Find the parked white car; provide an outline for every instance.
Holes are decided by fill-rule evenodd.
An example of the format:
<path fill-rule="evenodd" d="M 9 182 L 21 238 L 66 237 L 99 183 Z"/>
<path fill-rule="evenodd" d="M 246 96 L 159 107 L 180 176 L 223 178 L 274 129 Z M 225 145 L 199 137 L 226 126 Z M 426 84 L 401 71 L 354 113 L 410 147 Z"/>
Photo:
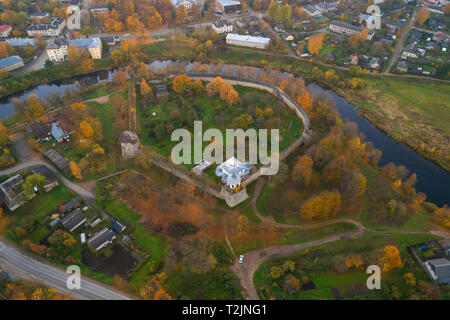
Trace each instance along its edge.
<path fill-rule="evenodd" d="M 239 260 L 238 260 L 241 265 L 243 263 L 243 259 L 244 257 L 245 256 L 241 255 L 239 256 Z"/>

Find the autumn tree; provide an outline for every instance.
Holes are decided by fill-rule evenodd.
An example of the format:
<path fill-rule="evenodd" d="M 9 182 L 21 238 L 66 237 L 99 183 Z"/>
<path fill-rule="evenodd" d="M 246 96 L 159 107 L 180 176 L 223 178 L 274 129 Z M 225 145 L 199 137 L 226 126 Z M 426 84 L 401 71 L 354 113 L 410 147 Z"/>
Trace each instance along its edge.
<path fill-rule="evenodd" d="M 345 262 L 347 268 L 352 268 L 352 267 L 356 268 L 360 268 L 363 264 L 363 261 L 361 257 L 353 255 L 351 256 L 346 257 Z"/>
<path fill-rule="evenodd" d="M 424 6 L 417 11 L 416 16 L 417 23 L 421 26 L 427 21 L 430 15 L 429 8 L 426 6 Z"/>
<path fill-rule="evenodd" d="M 323 41 L 325 37 L 325 33 L 322 33 L 314 35 L 308 38 L 308 51 L 313 55 L 318 54 L 321 49 L 323 45 Z"/>
<path fill-rule="evenodd" d="M 384 255 L 382 259 L 383 267 L 383 271 L 389 272 L 390 271 L 402 267 L 403 263 L 400 256 L 400 252 L 396 246 L 389 245 L 391 246 L 385 246 L 384 251 Z"/>
<path fill-rule="evenodd" d="M 225 101 L 228 105 L 232 105 L 238 102 L 239 100 L 239 95 L 237 91 L 235 90 L 231 84 L 227 82 L 223 82 L 219 89 L 220 97 L 223 101 Z"/>
<path fill-rule="evenodd" d="M 142 79 L 140 86 L 140 93 L 142 97 L 146 100 L 150 99 L 148 98 L 154 95 L 153 94 L 151 87 L 150 87 L 145 79 Z"/>
<path fill-rule="evenodd" d="M 70 161 L 70 166 L 71 172 L 74 177 L 78 179 L 82 179 L 81 169 L 76 162 L 72 161 Z"/>
<path fill-rule="evenodd" d="M 413 273 L 405 273 L 403 277 L 404 280 L 407 285 L 414 286 L 416 285 L 416 279 Z"/>
<path fill-rule="evenodd" d="M 207 84 L 205 90 L 206 88 L 207 95 L 211 97 L 219 93 L 221 86 L 223 82 L 222 78 L 218 76 L 212 81 Z"/>
<path fill-rule="evenodd" d="M 94 131 L 91 124 L 87 121 L 86 120 L 82 120 L 80 123 L 80 128 L 82 135 L 88 138 L 92 137 L 94 135 Z"/>
<path fill-rule="evenodd" d="M 309 186 L 311 179 L 313 171 L 312 169 L 314 163 L 312 158 L 308 155 L 304 155 L 300 157 L 299 157 L 292 170 L 291 175 L 291 179 L 292 181 L 301 182 L 307 187 Z"/>
<path fill-rule="evenodd" d="M 35 173 L 30 175 L 26 177 L 24 182 L 22 185 L 26 197 L 29 199 L 33 198 L 35 195 L 35 186 L 38 190 L 44 185 L 45 181 L 45 177 L 39 173 Z"/>
<path fill-rule="evenodd" d="M 173 89 L 175 92 L 180 93 L 184 91 L 184 90 L 188 88 L 192 80 L 192 79 L 188 77 L 185 75 L 180 75 L 173 79 Z"/>
<path fill-rule="evenodd" d="M 339 192 L 333 191 L 324 191 L 308 199 L 302 206 L 300 211 L 300 215 L 302 219 L 306 220 L 310 220 L 318 218 L 327 218 L 331 216 L 335 216 L 339 212 L 341 203 L 341 197 Z"/>

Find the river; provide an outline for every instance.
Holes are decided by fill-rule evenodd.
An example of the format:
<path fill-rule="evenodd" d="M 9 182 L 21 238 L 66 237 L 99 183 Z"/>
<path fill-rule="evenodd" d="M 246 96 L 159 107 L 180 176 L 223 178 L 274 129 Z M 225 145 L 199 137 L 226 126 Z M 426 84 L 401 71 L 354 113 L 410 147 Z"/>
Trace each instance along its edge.
<path fill-rule="evenodd" d="M 380 149 L 383 154 L 378 165 L 382 166 L 392 161 L 395 165 L 404 165 L 412 173 L 416 173 L 418 180 L 415 186 L 417 191 L 424 192 L 427 196 L 427 200 L 440 206 L 450 203 L 450 174 L 433 162 L 424 158 L 408 146 L 398 143 L 381 131 L 372 125 L 369 121 L 358 115 L 357 108 L 353 105 L 349 104 L 341 97 L 337 95 L 332 91 L 324 89 L 317 85 L 312 84 L 311 87 L 315 90 L 322 90 L 328 93 L 335 101 L 335 107 L 339 112 L 342 118 L 347 118 L 358 125 L 360 131 L 366 136 L 366 140 L 372 142 L 376 148 Z M 93 75 L 83 76 L 42 85 L 15 95 L 12 97 L 25 98 L 30 94 L 37 94 L 40 98 L 44 98 L 53 92 L 59 92 L 63 95 L 65 90 L 77 86 L 82 80 L 87 84 L 92 84 L 107 81 L 111 81 L 114 71 L 104 71 Z M 7 117 L 15 113 L 10 98 L 0 100 L 0 119 Z M 149 65 L 156 73 L 161 67 L 167 66 L 173 62 L 168 61 L 155 61 Z M 178 62 L 183 64 L 189 69 L 189 62 Z M 229 71 L 235 66 L 227 66 Z"/>

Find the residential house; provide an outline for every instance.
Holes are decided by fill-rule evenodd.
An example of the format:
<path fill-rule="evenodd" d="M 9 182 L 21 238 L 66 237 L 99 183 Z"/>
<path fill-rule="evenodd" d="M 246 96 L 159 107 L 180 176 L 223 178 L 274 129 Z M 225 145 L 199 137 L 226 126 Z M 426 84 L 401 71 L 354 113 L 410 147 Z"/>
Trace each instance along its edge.
<path fill-rule="evenodd" d="M 45 182 L 43 186 L 44 190 L 48 192 L 54 189 L 58 186 L 59 186 L 59 183 L 55 176 L 46 166 L 43 165 L 36 168 L 32 169 L 32 173 L 35 174 L 40 174 L 45 177 Z"/>
<path fill-rule="evenodd" d="M 242 46 L 255 48 L 266 49 L 268 48 L 270 42 L 270 38 L 257 37 L 244 35 L 234 34 L 228 34 L 226 38 L 226 43 L 228 44 Z"/>
<path fill-rule="evenodd" d="M 35 47 L 36 43 L 35 39 L 27 38 L 12 38 L 4 40 L 8 43 L 8 44 L 15 48 L 24 48 L 28 46 L 30 46 Z"/>
<path fill-rule="evenodd" d="M 294 38 L 291 34 L 284 32 L 286 33 L 284 33 L 280 36 L 286 41 L 293 41 L 294 39 Z"/>
<path fill-rule="evenodd" d="M 12 71 L 17 69 L 23 67 L 24 65 L 22 58 L 18 56 L 11 56 L 1 59 L 0 60 L 0 70 Z"/>
<path fill-rule="evenodd" d="M 51 125 L 48 123 L 40 122 L 36 121 L 32 123 L 31 123 L 29 127 L 35 136 L 37 141 L 39 142 L 50 141 L 51 139 Z"/>
<path fill-rule="evenodd" d="M 405 59 L 411 58 L 416 59 L 418 58 L 419 54 L 415 43 L 410 43 L 405 46 L 403 51 L 402 54 L 402 58 Z"/>
<path fill-rule="evenodd" d="M 429 42 L 428 42 L 426 46 L 426 50 L 427 50 L 431 51 L 435 49 L 439 46 L 437 42 L 431 41 Z"/>
<path fill-rule="evenodd" d="M 78 39 L 68 40 L 68 46 L 75 45 L 76 47 L 86 49 L 89 53 L 92 59 L 101 59 L 102 57 L 102 44 L 100 38 L 82 38 Z"/>
<path fill-rule="evenodd" d="M 34 36 L 39 35 L 44 37 L 49 36 L 59 36 L 66 25 L 66 24 L 65 20 L 59 17 L 53 17 L 52 16 L 50 24 L 43 23 L 37 24 L 33 22 L 26 28 L 26 30 L 29 36 Z"/>
<path fill-rule="evenodd" d="M 353 65 L 358 65 L 359 61 L 358 55 L 355 54 L 351 56 L 350 59 L 350 64 Z"/>
<path fill-rule="evenodd" d="M 369 62 L 369 67 L 372 69 L 377 69 L 377 70 L 381 68 L 381 59 L 377 57 L 373 57 Z"/>
<path fill-rule="evenodd" d="M 338 5 L 338 1 L 332 2 L 321 1 L 313 7 L 320 11 L 321 14 L 329 12 L 336 10 Z"/>
<path fill-rule="evenodd" d="M 166 98 L 169 94 L 168 89 L 166 85 L 157 85 L 159 86 L 155 86 L 154 89 L 156 97 L 157 98 Z"/>
<path fill-rule="evenodd" d="M 9 35 L 10 35 L 12 31 L 12 27 L 10 25 L 4 24 L 6 25 L 0 25 L 0 37 L 9 37 Z"/>
<path fill-rule="evenodd" d="M 174 7 L 182 6 L 189 10 L 190 8 L 191 10 L 192 5 L 196 4 L 196 1 L 194 0 L 172 0 L 172 3 Z"/>
<path fill-rule="evenodd" d="M 281 33 L 286 31 L 285 28 L 286 27 L 282 24 L 276 24 L 274 27 L 275 32 Z"/>
<path fill-rule="evenodd" d="M 53 122 L 51 125 L 51 134 L 54 139 L 58 142 L 60 143 L 66 141 L 70 141 L 69 134 L 69 132 L 67 132 L 63 129 L 62 128 L 59 122 L 57 121 L 58 122 Z"/>
<path fill-rule="evenodd" d="M 74 211 L 76 209 L 81 207 L 81 205 L 82 201 L 80 197 L 77 197 L 73 199 L 62 205 L 60 205 L 59 210 L 61 213 L 65 213 Z"/>
<path fill-rule="evenodd" d="M 408 72 L 408 65 L 406 61 L 400 61 L 397 63 L 397 67 L 396 67 L 399 72 L 404 72 L 404 73 Z"/>
<path fill-rule="evenodd" d="M 217 9 L 224 13 L 228 13 L 235 12 L 241 10 L 241 4 L 239 1 L 231 0 L 217 0 L 215 1 Z"/>
<path fill-rule="evenodd" d="M 102 15 L 100 14 L 108 13 L 109 11 L 109 5 L 105 3 L 106 4 L 91 4 L 89 10 L 90 8 L 91 13 L 95 16 Z"/>
<path fill-rule="evenodd" d="M 98 251 L 107 246 L 107 245 L 112 243 L 116 237 L 113 231 L 105 227 L 105 228 L 100 231 L 96 233 L 90 238 L 89 237 L 88 243 L 93 250 Z"/>
<path fill-rule="evenodd" d="M 364 28 L 360 26 L 355 26 L 342 22 L 338 21 L 334 21 L 329 25 L 329 29 L 334 32 L 341 34 L 347 35 L 348 36 L 357 34 L 358 35 L 362 32 Z M 374 30 L 369 30 L 366 40 L 371 40 L 375 34 Z"/>
<path fill-rule="evenodd" d="M 0 197 L 3 202 L 8 208 L 9 210 L 13 211 L 21 206 L 26 203 L 26 199 L 22 185 L 24 181 L 23 177 L 19 174 L 17 174 L 0 184 Z"/>
<path fill-rule="evenodd" d="M 440 31 L 433 33 L 433 37 L 432 39 L 438 43 L 442 43 L 445 39 L 446 41 L 447 36 L 445 32 Z"/>
<path fill-rule="evenodd" d="M 70 163 L 67 159 L 53 149 L 51 148 L 47 150 L 42 154 L 45 156 L 53 163 L 62 171 L 66 173 L 70 173 Z"/>
<path fill-rule="evenodd" d="M 51 61 L 56 62 L 60 62 L 68 59 L 68 42 L 66 38 L 54 38 L 49 42 L 47 47 L 46 50 L 48 56 Z"/>
<path fill-rule="evenodd" d="M 233 31 L 233 24 L 225 20 L 220 20 L 213 22 L 212 27 L 212 28 L 215 32 L 219 34 L 228 33 Z"/>
<path fill-rule="evenodd" d="M 401 28 L 403 24 L 401 22 L 395 21 L 388 19 L 387 18 L 384 22 L 387 27 L 395 32 Z"/>
<path fill-rule="evenodd" d="M 48 18 L 50 16 L 48 12 L 33 12 L 28 15 L 28 18 L 31 20 L 35 19 L 39 19 L 40 20 L 44 18 Z"/>
<path fill-rule="evenodd" d="M 64 227 L 64 228 L 70 232 L 72 232 L 75 230 L 85 222 L 86 222 L 86 218 L 80 209 L 78 208 L 73 211 L 69 214 L 67 215 L 61 220 Z"/>
<path fill-rule="evenodd" d="M 321 15 L 321 11 L 314 7 L 310 5 L 307 5 L 303 7 L 303 11 L 308 14 L 308 15 L 313 17 L 317 17 Z"/>
<path fill-rule="evenodd" d="M 431 276 L 434 281 L 438 284 L 450 284 L 450 262 L 448 259 L 444 258 L 437 258 L 439 259 L 434 259 L 426 261 L 425 265 Z"/>

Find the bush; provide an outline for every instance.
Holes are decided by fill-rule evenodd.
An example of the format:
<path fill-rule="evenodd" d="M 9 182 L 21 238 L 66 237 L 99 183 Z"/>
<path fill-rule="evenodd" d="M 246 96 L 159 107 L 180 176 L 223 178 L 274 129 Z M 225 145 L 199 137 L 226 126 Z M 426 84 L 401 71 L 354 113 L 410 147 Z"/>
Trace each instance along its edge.
<path fill-rule="evenodd" d="M 170 236 L 175 238 L 184 236 L 190 234 L 195 234 L 199 229 L 199 228 L 190 223 L 186 222 L 173 222 L 169 223 L 167 231 Z"/>

